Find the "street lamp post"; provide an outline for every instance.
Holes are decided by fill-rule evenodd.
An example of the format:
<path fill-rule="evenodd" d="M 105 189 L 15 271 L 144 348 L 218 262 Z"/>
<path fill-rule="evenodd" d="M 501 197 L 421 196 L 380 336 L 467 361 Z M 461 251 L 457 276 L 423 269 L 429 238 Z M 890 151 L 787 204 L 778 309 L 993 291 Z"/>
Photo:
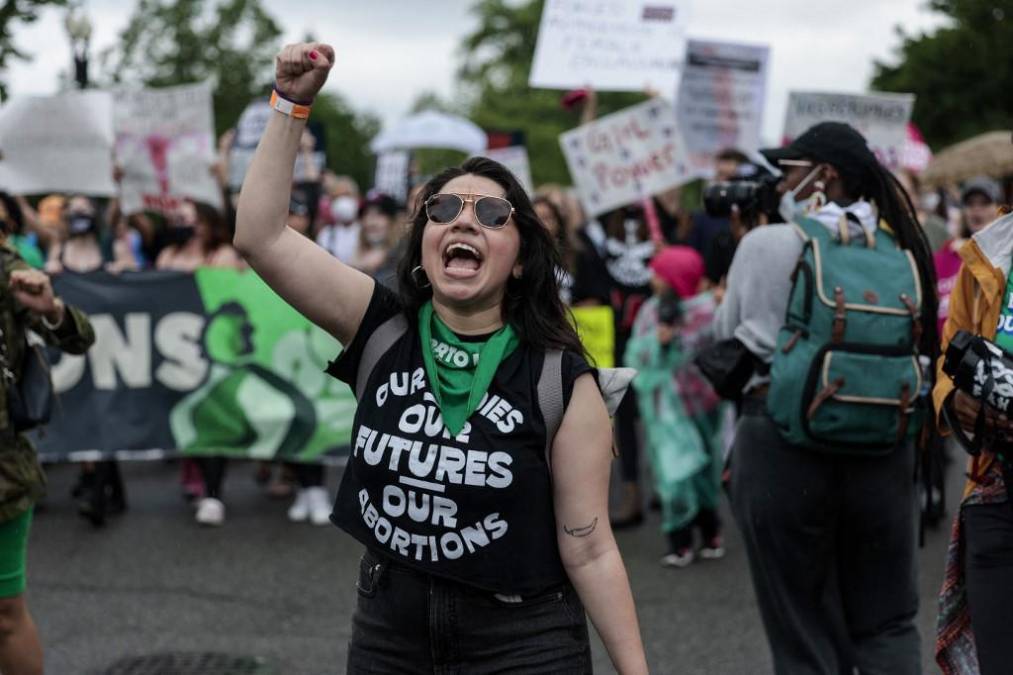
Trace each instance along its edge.
<path fill-rule="evenodd" d="M 71 42 L 74 66 L 74 79 L 80 89 L 88 88 L 88 55 L 92 26 L 83 9 L 79 3 L 73 3 L 69 9 L 65 21 L 65 27 Z"/>

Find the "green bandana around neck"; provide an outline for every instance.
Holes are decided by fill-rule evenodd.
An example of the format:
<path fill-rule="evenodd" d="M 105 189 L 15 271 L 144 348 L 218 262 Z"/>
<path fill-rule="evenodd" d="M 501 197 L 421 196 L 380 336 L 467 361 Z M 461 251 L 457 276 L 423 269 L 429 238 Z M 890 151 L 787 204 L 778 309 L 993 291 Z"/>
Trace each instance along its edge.
<path fill-rule="evenodd" d="M 419 309 L 419 327 L 425 371 L 445 425 L 453 437 L 457 436 L 462 430 L 467 419 L 475 412 L 486 393 L 499 366 L 517 348 L 519 341 L 514 330 L 508 323 L 483 342 L 469 342 L 458 337 L 437 315 L 430 300 Z"/>

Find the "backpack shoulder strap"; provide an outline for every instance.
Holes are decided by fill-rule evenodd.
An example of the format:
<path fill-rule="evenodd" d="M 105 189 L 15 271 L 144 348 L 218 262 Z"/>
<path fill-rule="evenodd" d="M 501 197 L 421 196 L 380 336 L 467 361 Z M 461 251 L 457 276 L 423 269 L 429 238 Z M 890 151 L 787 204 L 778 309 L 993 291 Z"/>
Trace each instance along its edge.
<path fill-rule="evenodd" d="M 551 471 L 551 451 L 555 436 L 561 424 L 565 411 L 563 397 L 562 375 L 561 368 L 562 350 L 547 350 L 545 354 L 541 371 L 537 385 L 537 392 L 538 404 L 546 429 L 545 460 Z"/>
<path fill-rule="evenodd" d="M 361 398 L 370 375 L 381 357 L 406 333 L 408 326 L 406 316 L 401 312 L 399 312 L 375 329 L 368 339 L 363 349 L 356 376 L 355 395 L 357 400 Z"/>

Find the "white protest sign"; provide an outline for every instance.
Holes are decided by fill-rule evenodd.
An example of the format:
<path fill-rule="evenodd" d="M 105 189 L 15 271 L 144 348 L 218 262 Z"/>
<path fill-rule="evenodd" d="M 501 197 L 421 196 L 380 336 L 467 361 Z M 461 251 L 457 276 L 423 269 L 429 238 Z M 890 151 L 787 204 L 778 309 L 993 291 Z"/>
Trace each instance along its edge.
<path fill-rule="evenodd" d="M 689 40 L 677 97 L 676 110 L 680 128 L 684 136 L 693 166 L 702 176 L 709 177 L 713 172 L 713 156 L 723 149 L 732 148 L 747 152 L 758 149 L 768 70 L 769 47 L 763 46 L 696 40 Z"/>
<path fill-rule="evenodd" d="M 533 193 L 533 184 L 531 176 L 529 157 L 525 146 L 520 145 L 488 150 L 482 155 L 503 165 L 514 175 L 529 194 Z"/>
<path fill-rule="evenodd" d="M 260 99 L 249 104 L 240 117 L 236 127 L 236 133 L 229 155 L 229 186 L 234 191 L 238 191 L 241 187 L 257 146 L 271 116 L 275 114 L 267 99 Z M 326 160 L 320 139 L 316 137 L 311 159 L 315 169 L 314 174 L 319 177 L 323 170 Z M 293 182 L 303 182 L 309 179 L 305 156 L 301 151 L 296 159 L 293 177 Z M 313 133 L 312 129 L 308 129 L 309 133 Z"/>
<path fill-rule="evenodd" d="M 181 199 L 188 198 L 220 208 L 222 203 L 220 189 L 211 171 L 214 158 L 214 130 L 211 83 L 200 83 L 166 88 L 116 92 L 117 102 L 114 115 L 116 134 L 116 157 L 123 174 L 120 184 L 122 208 L 126 214 L 146 209 L 170 212 L 176 209 Z"/>
<path fill-rule="evenodd" d="M 410 156 L 409 151 L 387 151 L 377 155 L 376 167 L 374 181 L 374 187 L 381 192 L 390 196 L 403 203 L 407 198 Z"/>
<path fill-rule="evenodd" d="M 790 92 L 783 141 L 787 144 L 810 127 L 820 122 L 831 121 L 848 123 L 864 135 L 870 148 L 882 164 L 892 169 L 900 165 L 907 136 L 907 129 L 915 99 L 914 94 L 888 94 L 884 93 L 852 94 L 812 92 Z"/>
<path fill-rule="evenodd" d="M 80 193 L 92 196 L 111 196 L 116 192 L 113 177 L 113 151 L 114 141 L 112 97 L 107 91 L 67 92 L 51 97 L 30 97 L 15 99 L 0 109 L 0 187 L 14 194 L 38 194 L 52 192 Z"/>
<path fill-rule="evenodd" d="M 604 117 L 562 134 L 560 141 L 570 172 L 583 204 L 589 215 L 596 215 L 633 202 L 686 182 L 694 177 L 687 160 L 685 146 L 676 124 L 674 109 L 664 99 L 656 98 Z"/>
<path fill-rule="evenodd" d="M 602 91 L 643 91 L 647 86 L 661 92 L 674 92 L 684 51 L 687 0 L 619 1 L 545 0 L 529 81 L 531 87 L 565 89 L 591 86 Z"/>

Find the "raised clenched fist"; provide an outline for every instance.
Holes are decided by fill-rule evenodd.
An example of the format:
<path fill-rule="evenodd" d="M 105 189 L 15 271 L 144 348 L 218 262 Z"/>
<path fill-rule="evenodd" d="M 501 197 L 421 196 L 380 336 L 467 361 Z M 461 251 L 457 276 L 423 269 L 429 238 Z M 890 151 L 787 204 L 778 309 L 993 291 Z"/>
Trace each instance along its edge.
<path fill-rule="evenodd" d="M 301 104 L 309 104 L 325 83 L 334 61 L 334 51 L 331 46 L 321 43 L 301 43 L 285 46 L 276 58 L 276 88 L 285 98 Z"/>

